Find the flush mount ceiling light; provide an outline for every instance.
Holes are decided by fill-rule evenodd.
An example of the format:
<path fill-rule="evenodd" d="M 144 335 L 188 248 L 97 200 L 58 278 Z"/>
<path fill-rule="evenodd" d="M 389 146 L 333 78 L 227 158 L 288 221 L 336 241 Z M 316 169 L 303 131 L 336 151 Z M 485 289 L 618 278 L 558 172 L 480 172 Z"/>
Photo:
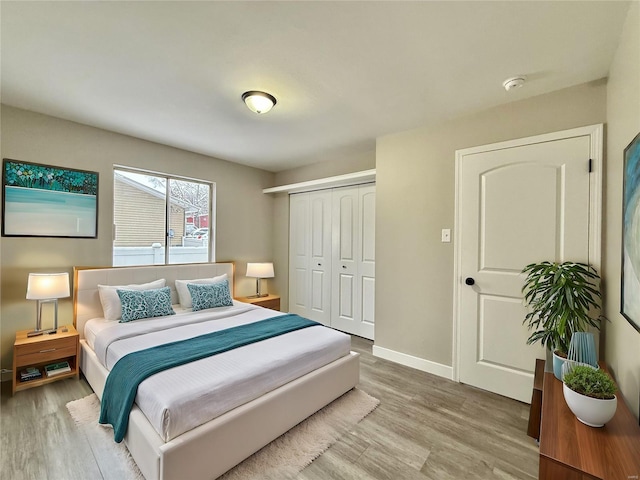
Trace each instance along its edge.
<path fill-rule="evenodd" d="M 523 76 L 519 76 L 517 77 L 509 78 L 503 82 L 503 86 L 507 92 L 513 89 L 522 87 L 524 85 L 525 81 L 525 77 Z"/>
<path fill-rule="evenodd" d="M 274 96 L 262 91 L 248 91 L 242 94 L 242 99 L 250 110 L 256 113 L 261 114 L 268 113 L 277 102 Z"/>

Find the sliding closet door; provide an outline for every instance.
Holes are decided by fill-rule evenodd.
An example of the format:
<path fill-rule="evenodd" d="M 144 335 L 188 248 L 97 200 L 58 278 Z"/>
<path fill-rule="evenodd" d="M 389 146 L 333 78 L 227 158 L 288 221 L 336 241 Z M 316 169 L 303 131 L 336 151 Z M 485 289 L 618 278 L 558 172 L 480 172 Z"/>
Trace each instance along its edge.
<path fill-rule="evenodd" d="M 289 285 L 290 311 L 329 326 L 331 315 L 331 191 L 321 191 L 290 195 L 290 280 Z"/>
<path fill-rule="evenodd" d="M 375 186 L 370 185 L 333 189 L 332 230 L 333 242 L 332 309 L 331 326 L 340 330 L 370 339 L 374 339 L 375 241 Z"/>
<path fill-rule="evenodd" d="M 289 271 L 289 312 L 306 317 L 310 311 L 309 286 L 309 269 L 310 249 L 308 216 L 309 206 L 309 194 L 290 195 L 290 235 L 289 244 L 290 248 Z"/>
<path fill-rule="evenodd" d="M 361 230 L 359 237 L 360 243 L 358 266 L 358 281 L 360 285 L 361 305 L 360 336 L 374 340 L 375 307 L 375 185 L 359 186 L 359 223 Z"/>
<path fill-rule="evenodd" d="M 332 202 L 331 191 L 325 191 L 313 192 L 309 194 L 309 203 L 310 209 L 309 213 L 310 233 L 310 261 L 309 265 L 310 277 L 310 314 L 306 317 L 329 326 L 331 319 L 331 264 L 332 236 L 331 227 Z"/>
<path fill-rule="evenodd" d="M 356 250 L 359 244 L 357 223 L 359 198 L 358 194 L 358 187 L 333 189 L 332 233 L 333 239 L 333 256 L 332 311 L 331 326 L 348 333 L 359 334 L 358 324 L 359 312 L 357 273 L 357 254 Z"/>

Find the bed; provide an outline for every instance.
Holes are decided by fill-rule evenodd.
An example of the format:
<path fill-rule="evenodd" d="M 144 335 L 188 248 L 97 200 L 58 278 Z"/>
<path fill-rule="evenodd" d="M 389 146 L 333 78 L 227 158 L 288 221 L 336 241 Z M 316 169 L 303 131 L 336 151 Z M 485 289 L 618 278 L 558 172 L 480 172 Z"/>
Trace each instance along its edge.
<path fill-rule="evenodd" d="M 201 364 L 178 367 L 149 378 L 142 383 L 130 414 L 124 441 L 146 479 L 195 479 L 216 478 L 300 422 L 357 385 L 359 378 L 359 360 L 334 330 L 314 326 L 254 344 L 252 353 L 239 349 L 218 355 L 203 369 Z M 111 350 L 121 351 L 127 343 L 146 343 L 153 336 L 185 336 L 183 328 L 199 332 L 211 325 L 221 329 L 226 324 L 247 323 L 283 314 L 234 301 L 232 306 L 193 313 L 175 308 L 177 315 L 150 320 L 140 320 L 134 327 L 144 333 L 138 340 L 116 338 L 110 351 L 105 350 L 101 330 L 106 322 L 113 332 L 125 325 L 101 320 L 104 316 L 97 285 L 121 285 L 140 284 L 164 279 L 171 292 L 171 303 L 179 303 L 174 281 L 216 277 L 226 274 L 233 294 L 234 265 L 230 263 L 74 269 L 74 323 L 80 335 L 81 350 L 80 369 L 98 397 L 102 399 L 106 378 L 117 356 Z M 193 388 L 193 376 L 201 376 L 203 382 L 212 381 L 204 372 L 221 371 L 215 363 L 220 361 L 231 383 L 217 394 L 202 386 L 195 387 L 200 404 L 174 394 L 189 388 L 165 389 L 164 397 L 155 398 L 162 383 L 172 385 L 183 380 Z M 172 413 L 149 411 L 149 404 L 177 402 Z M 240 381 L 235 377 L 250 364 L 263 369 Z M 180 416 L 180 412 L 204 412 L 205 417 L 195 419 L 189 414 Z M 292 338 L 295 347 L 284 347 L 285 336 L 300 335 Z M 318 348 L 324 335 L 334 343 Z M 167 322 L 184 323 L 185 327 L 169 326 Z M 293 356 L 288 360 L 281 358 L 280 351 Z M 145 334 L 145 322 L 155 325 Z M 234 392 L 234 403 L 225 401 Z M 247 393 L 240 387 L 252 386 Z M 189 316 L 197 317 L 192 324 Z M 153 397 L 143 397 L 144 392 Z"/>

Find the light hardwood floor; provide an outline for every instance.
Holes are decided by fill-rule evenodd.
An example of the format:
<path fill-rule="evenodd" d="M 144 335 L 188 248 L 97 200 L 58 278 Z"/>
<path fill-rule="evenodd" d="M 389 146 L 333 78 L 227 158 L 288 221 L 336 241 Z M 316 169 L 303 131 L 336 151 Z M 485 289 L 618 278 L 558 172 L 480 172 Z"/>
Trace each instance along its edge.
<path fill-rule="evenodd" d="M 297 478 L 304 480 L 388 479 L 393 480 L 505 479 L 536 479 L 538 472 L 538 449 L 533 439 L 526 436 L 528 405 L 374 357 L 371 353 L 372 342 L 353 336 L 353 349 L 361 354 L 361 389 L 381 400 L 380 406 L 301 473 Z M 11 382 L 3 382 L 0 406 L 0 479 L 28 480 L 119 479 L 117 467 L 88 444 L 67 413 L 65 403 L 90 394 L 91 390 L 86 381 L 69 379 L 20 392 L 11 398 Z"/>

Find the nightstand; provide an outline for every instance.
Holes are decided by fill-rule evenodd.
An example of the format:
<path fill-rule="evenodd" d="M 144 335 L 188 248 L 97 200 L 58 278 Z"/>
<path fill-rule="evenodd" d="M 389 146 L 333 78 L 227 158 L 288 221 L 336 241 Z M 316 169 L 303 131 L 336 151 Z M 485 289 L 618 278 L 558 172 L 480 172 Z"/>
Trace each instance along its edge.
<path fill-rule="evenodd" d="M 79 378 L 79 335 L 73 325 L 60 326 L 55 334 L 44 334 L 33 337 L 27 337 L 27 333 L 33 330 L 23 330 L 17 332 L 13 351 L 13 370 L 12 393 L 39 386 L 69 377 Z M 67 361 L 71 369 L 69 372 L 61 373 L 48 378 L 43 368 L 47 365 Z M 42 377 L 37 379 L 21 381 L 20 372 L 28 367 L 35 367 L 41 371 Z M 63 332 L 66 327 L 67 331 Z"/>
<path fill-rule="evenodd" d="M 250 297 L 236 297 L 235 300 L 242 302 L 257 305 L 266 308 L 274 310 L 280 311 L 280 296 L 270 294 L 263 297 L 254 298 Z"/>

